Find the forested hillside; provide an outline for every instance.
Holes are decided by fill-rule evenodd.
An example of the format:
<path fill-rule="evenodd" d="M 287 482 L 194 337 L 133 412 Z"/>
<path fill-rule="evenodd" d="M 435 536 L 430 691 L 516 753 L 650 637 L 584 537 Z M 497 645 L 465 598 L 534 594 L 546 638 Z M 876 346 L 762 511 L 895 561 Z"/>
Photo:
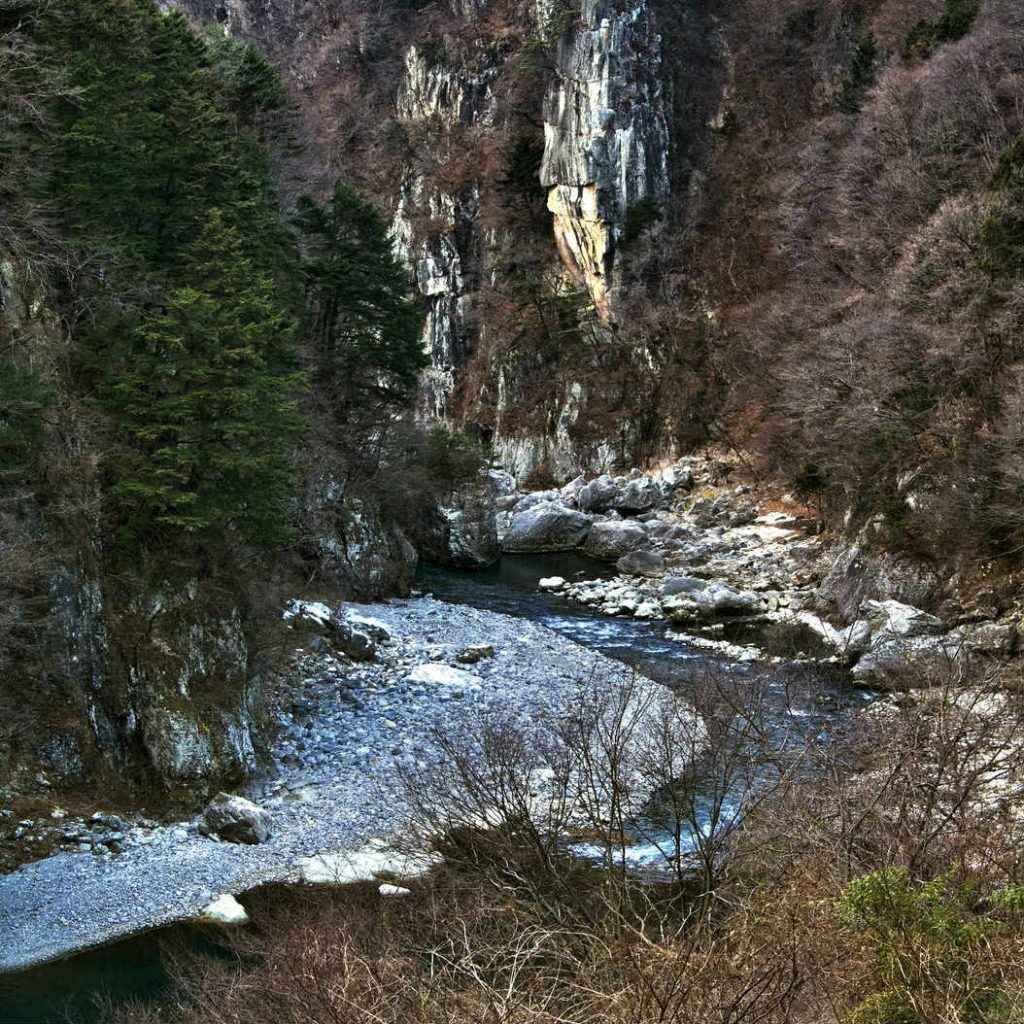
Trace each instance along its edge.
<path fill-rule="evenodd" d="M 32 705 L 4 742 L 11 767 L 30 786 L 39 766 L 69 779 L 156 777 L 173 792 L 246 771 L 257 759 L 259 694 L 278 658 L 279 585 L 327 583 L 348 597 L 393 594 L 407 585 L 416 554 L 478 566 L 496 558 L 493 495 L 462 486 L 491 455 L 526 488 L 561 484 L 578 475 L 650 466 L 713 446 L 758 480 L 794 493 L 827 531 L 857 539 L 868 556 L 904 558 L 965 594 L 1015 577 L 1024 541 L 1022 354 L 1024 291 L 1021 8 L 1012 0 L 810 0 L 612 4 L 277 2 L 3 0 L 2 176 L 2 578 L 0 654 L 7 708 Z"/>
<path fill-rule="evenodd" d="M 431 354 L 424 400 L 434 412 L 491 437 L 510 470 L 539 482 L 685 452 L 708 441 L 732 446 L 821 506 L 835 526 L 857 529 L 881 514 L 894 544 L 941 561 L 1007 555 L 1021 544 L 1021 169 L 1022 11 L 1012 0 L 804 0 L 635 4 L 628 12 L 607 3 L 414 5 L 205 3 L 189 0 L 184 6 L 264 48 L 281 62 L 301 109 L 315 165 L 335 167 L 367 186 L 389 215 L 429 307 L 424 342 Z"/>
<path fill-rule="evenodd" d="M 1007 1024 L 1024 1021 L 1024 11 L 1022 0 L 0 0 L 0 1018 L 32 1021 L 587 1024 Z"/>
<path fill-rule="evenodd" d="M 277 658 L 268 624 L 277 618 L 273 580 L 322 572 L 351 594 L 371 595 L 401 587 L 409 569 L 408 546 L 379 515 L 373 479 L 387 438 L 375 423 L 409 404 L 423 360 L 417 340 L 421 316 L 376 211 L 355 192 L 340 183 L 326 207 L 309 198 L 283 204 L 275 174 L 300 147 L 278 71 L 253 49 L 216 31 L 204 34 L 145 0 L 92 3 L 3 3 L 3 321 L 0 358 L 0 479 L 3 517 L 0 673 L 8 731 L 4 751 L 14 778 L 40 764 L 64 782 L 116 773 L 122 785 L 153 775 L 173 789 L 250 769 L 259 740 L 258 689 Z"/>

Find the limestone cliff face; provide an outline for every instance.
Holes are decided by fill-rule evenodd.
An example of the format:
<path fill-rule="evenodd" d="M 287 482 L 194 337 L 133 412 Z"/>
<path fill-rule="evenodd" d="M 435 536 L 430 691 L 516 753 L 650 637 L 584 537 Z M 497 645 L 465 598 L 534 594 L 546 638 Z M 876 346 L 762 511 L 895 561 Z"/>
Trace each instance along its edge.
<path fill-rule="evenodd" d="M 598 309 L 608 318 L 612 312 L 618 242 L 631 208 L 642 201 L 662 202 L 668 195 L 669 134 L 662 98 L 661 41 L 647 0 L 622 5 L 606 0 L 585 0 L 577 18 L 572 18 L 559 43 L 553 79 L 544 102 L 545 151 L 539 176 L 548 193 L 548 203 L 559 253 L 568 271 L 584 284 Z"/>
<path fill-rule="evenodd" d="M 632 217 L 656 211 L 670 194 L 670 121 L 661 34 L 652 0 L 583 0 L 578 8 L 545 0 L 516 4 L 498 0 L 453 0 L 412 12 L 382 7 L 375 26 L 358 4 L 295 0 L 178 0 L 188 10 L 271 52 L 290 76 L 317 143 L 328 153 L 332 134 L 354 140 L 334 161 L 341 174 L 367 177 L 363 188 L 397 182 L 374 196 L 392 219 L 394 241 L 426 306 L 423 343 L 432 363 L 423 378 L 420 415 L 456 427 L 471 424 L 493 443 L 514 472 L 562 477 L 634 464 L 646 456 L 641 442 L 652 435 L 657 362 L 646 348 L 619 330 L 633 254 L 625 247 Z M 354 133 L 371 110 L 381 119 L 371 132 Z M 354 154 L 373 160 L 372 176 Z M 372 35 L 387 42 L 369 46 Z"/>
<path fill-rule="evenodd" d="M 584 378 L 593 367 L 573 365 L 579 354 L 557 353 L 559 365 L 548 374 L 542 410 L 530 395 L 536 360 L 494 358 L 487 339 L 508 326 L 494 321 L 490 298 L 521 286 L 519 260 L 501 260 L 500 252 L 542 243 L 510 237 L 506 226 L 488 224 L 483 214 L 506 183 L 498 179 L 484 152 L 488 138 L 498 147 L 509 132 L 509 63 L 515 61 L 525 38 L 546 39 L 554 59 L 547 75 L 538 77 L 532 101 L 543 124 L 543 157 L 537 172 L 549 216 L 542 260 L 567 291 L 580 288 L 604 325 L 614 323 L 616 294 L 621 288 L 621 237 L 631 211 L 641 202 L 658 203 L 667 196 L 669 139 L 660 78 L 660 41 L 649 5 L 641 0 L 624 9 L 600 0 L 588 0 L 577 16 L 567 17 L 540 3 L 528 21 L 515 24 L 516 42 L 486 43 L 445 37 L 444 46 L 413 43 L 407 50 L 395 108 L 398 121 L 425 129 L 397 204 L 393 234 L 428 304 L 424 343 L 433 364 L 424 376 L 423 409 L 427 416 L 454 421 L 482 417 L 510 470 L 524 475 L 540 469 L 566 479 L 583 470 L 603 470 L 632 461 L 638 425 L 624 421 L 612 424 L 604 436 L 577 437 L 591 418 L 590 403 L 608 405 L 608 396 Z M 453 189 L 436 171 L 459 160 L 476 160 Z M 475 391 L 457 396 L 462 378 L 481 382 Z M 615 394 L 610 404 L 626 404 Z M 476 8 L 462 16 L 477 18 Z"/>

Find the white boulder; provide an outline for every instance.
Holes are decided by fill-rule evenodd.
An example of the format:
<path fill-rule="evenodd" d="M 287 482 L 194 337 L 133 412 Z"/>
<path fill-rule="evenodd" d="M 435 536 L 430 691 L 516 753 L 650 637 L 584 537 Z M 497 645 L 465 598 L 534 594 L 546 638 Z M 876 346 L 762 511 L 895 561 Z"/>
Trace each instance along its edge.
<path fill-rule="evenodd" d="M 942 622 L 937 618 L 909 605 L 893 600 L 865 601 L 861 609 L 863 615 L 871 625 L 873 633 L 886 633 L 892 636 L 907 638 L 937 636 L 943 632 Z"/>
<path fill-rule="evenodd" d="M 271 837 L 271 819 L 268 812 L 243 797 L 222 792 L 212 799 L 205 809 L 198 827 L 200 834 L 215 835 L 223 841 L 247 844 L 260 844 Z"/>
<path fill-rule="evenodd" d="M 407 676 L 408 681 L 433 685 L 462 687 L 479 686 L 482 682 L 482 678 L 476 674 L 450 666 L 436 663 L 426 663 L 415 667 Z"/>
<path fill-rule="evenodd" d="M 321 853 L 300 859 L 295 866 L 299 880 L 305 884 L 328 885 L 339 885 L 373 880 L 380 875 L 388 875 L 403 879 L 415 878 L 424 875 L 440 862 L 441 858 L 438 854 L 424 853 L 411 854 L 396 850 L 383 840 L 375 839 L 356 849 Z"/>
<path fill-rule="evenodd" d="M 228 925 L 240 925 L 248 923 L 250 919 L 245 909 L 233 895 L 225 893 L 220 895 L 209 904 L 200 913 L 198 917 L 202 920 Z"/>

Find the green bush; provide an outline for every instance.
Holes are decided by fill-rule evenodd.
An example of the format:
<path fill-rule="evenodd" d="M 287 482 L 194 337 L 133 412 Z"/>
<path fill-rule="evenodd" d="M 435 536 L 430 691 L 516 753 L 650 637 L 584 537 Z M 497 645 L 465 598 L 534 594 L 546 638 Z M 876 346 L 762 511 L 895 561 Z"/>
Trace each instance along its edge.
<path fill-rule="evenodd" d="M 941 16 L 935 21 L 921 20 L 916 23 L 909 32 L 905 45 L 904 53 L 905 57 L 927 57 L 935 48 L 944 43 L 957 41 L 965 36 L 970 30 L 980 7 L 980 0 L 946 0 L 945 8 Z"/>
<path fill-rule="evenodd" d="M 430 487 L 440 494 L 446 494 L 465 484 L 475 480 L 481 470 L 489 464 L 489 453 L 479 440 L 464 432 L 452 432 L 442 426 L 436 426 L 429 431 L 424 440 L 421 455 L 422 464 Z"/>
<path fill-rule="evenodd" d="M 948 875 L 922 884 L 914 882 L 904 867 L 874 871 L 849 883 L 840 897 L 838 911 L 841 922 L 861 936 L 874 961 L 874 990 L 862 1002 L 851 1019 L 858 1024 L 926 1024 L 934 1020 L 955 1020 L 967 1024 L 990 1024 L 1007 1019 L 1001 1015 L 1009 999 L 992 949 L 1011 926 L 993 912 L 1005 908 L 1014 910 L 1019 903 L 1019 887 L 999 890 L 987 899 L 980 898 L 976 881 L 956 885 Z"/>

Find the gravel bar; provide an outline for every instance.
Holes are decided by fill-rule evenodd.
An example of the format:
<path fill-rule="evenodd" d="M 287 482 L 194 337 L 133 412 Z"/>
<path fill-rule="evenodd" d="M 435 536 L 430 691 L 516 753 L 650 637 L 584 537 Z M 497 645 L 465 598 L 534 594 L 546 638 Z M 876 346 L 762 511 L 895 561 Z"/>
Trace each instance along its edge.
<path fill-rule="evenodd" d="M 297 860 L 319 853 L 351 850 L 374 838 L 393 836 L 402 826 L 402 801 L 392 798 L 401 772 L 416 767 L 429 752 L 431 727 L 447 721 L 469 720 L 483 709 L 507 705 L 528 718 L 564 708 L 584 682 L 600 679 L 612 684 L 630 678 L 630 670 L 531 621 L 423 597 L 372 605 L 346 605 L 343 611 L 375 620 L 390 636 L 372 662 L 354 664 L 327 650 L 297 654 L 297 681 L 281 702 L 274 778 L 249 796 L 271 813 L 274 831 L 270 841 L 253 847 L 226 843 L 198 835 L 195 820 L 154 827 L 126 826 L 121 853 L 68 852 L 26 865 L 0 879 L 0 973 L 21 970 L 145 930 L 194 917 L 219 893 L 238 894 L 264 883 L 295 881 Z M 460 652 L 474 645 L 492 645 L 495 653 L 472 664 L 459 663 Z M 455 685 L 436 681 L 444 666 L 472 674 Z M 437 665 L 440 672 L 415 672 L 425 664 Z"/>

